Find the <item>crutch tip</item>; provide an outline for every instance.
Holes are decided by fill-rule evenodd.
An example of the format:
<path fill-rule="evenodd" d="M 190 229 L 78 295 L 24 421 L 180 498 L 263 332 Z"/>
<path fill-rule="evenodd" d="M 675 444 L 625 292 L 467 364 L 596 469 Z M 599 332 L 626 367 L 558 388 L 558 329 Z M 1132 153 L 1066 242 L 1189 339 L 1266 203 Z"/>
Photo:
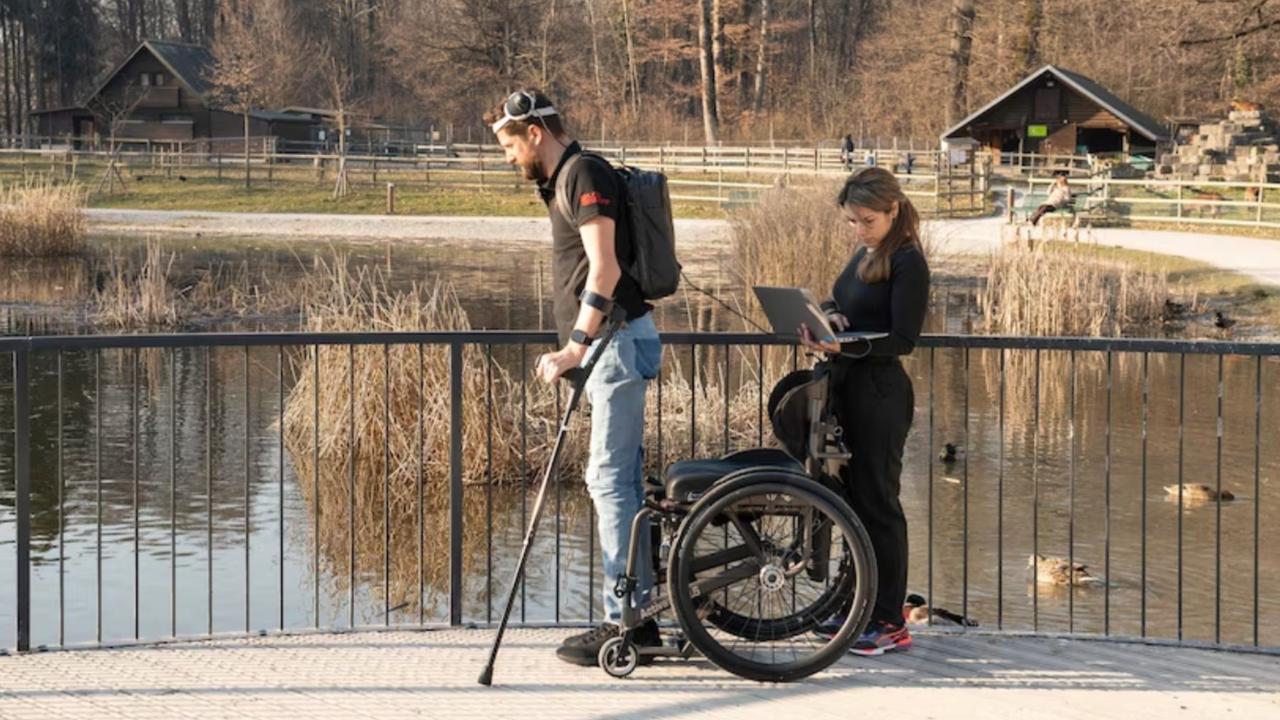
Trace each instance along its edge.
<path fill-rule="evenodd" d="M 478 679 L 479 684 L 487 687 L 491 685 L 493 671 L 492 667 L 486 667 L 481 673 Z"/>

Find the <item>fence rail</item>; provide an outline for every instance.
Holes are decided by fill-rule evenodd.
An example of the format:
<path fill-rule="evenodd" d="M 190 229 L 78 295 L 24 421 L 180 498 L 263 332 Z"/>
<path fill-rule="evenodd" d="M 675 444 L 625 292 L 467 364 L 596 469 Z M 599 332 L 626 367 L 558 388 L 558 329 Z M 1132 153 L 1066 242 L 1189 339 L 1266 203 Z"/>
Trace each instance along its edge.
<path fill-rule="evenodd" d="M 1124 179 L 1099 177 L 1075 183 L 1072 192 L 1084 194 L 1083 211 L 1102 223 L 1144 222 L 1194 225 L 1251 227 L 1267 229 L 1280 229 L 1280 183 L 1135 179 Z M 1021 206 L 1025 211 L 1045 196 L 1052 179 L 1030 178 L 1012 187 L 1022 190 Z"/>
<path fill-rule="evenodd" d="M 447 147 L 424 147 L 404 155 L 312 153 L 287 152 L 264 145 L 253 149 L 246 160 L 242 149 L 229 138 L 200 148 L 187 144 L 119 147 L 114 154 L 103 150 L 49 149 L 0 149 L 0 161 L 28 176 L 44 172 L 58 178 L 88 181 L 106 176 L 113 158 L 123 167 L 120 182 L 127 185 L 129 177 L 167 181 L 238 181 L 249 175 L 251 181 L 277 187 L 317 186 L 332 179 L 341 167 L 351 183 L 394 184 L 400 192 L 418 188 L 470 189 L 526 192 L 529 186 L 506 161 L 499 146 L 455 144 Z M 669 175 L 675 201 L 718 204 L 751 202 L 760 191 L 791 182 L 808 182 L 845 177 L 850 170 L 875 164 L 892 170 L 904 185 L 905 192 L 928 212 L 983 212 L 988 179 L 980 165 L 939 166 L 937 153 L 913 153 L 903 150 L 860 149 L 845 163 L 838 151 L 825 148 L 679 147 L 644 145 L 592 147 L 613 161 L 663 171 Z M 111 174 L 109 187 L 114 189 L 117 174 Z"/>
<path fill-rule="evenodd" d="M 493 622 L 493 585 L 503 583 L 509 556 L 497 552 L 493 485 L 464 486 L 464 468 L 494 458 L 493 376 L 496 352 L 508 349 L 525 397 L 529 347 L 551 347 L 556 337 L 544 332 L 306 333 L 302 332 L 0 338 L 0 360 L 9 359 L 11 382 L 0 389 L 15 423 L 0 446 L 0 469 L 11 468 L 12 507 L 14 584 L 0 599 L 0 615 L 13 617 L 15 651 L 214 636 L 216 632 L 305 631 L 322 627 L 321 596 L 346 596 L 345 628 L 392 626 L 392 556 L 416 561 L 414 612 L 394 624 L 415 627 Z M 909 365 L 925 404 L 919 408 L 907 462 L 928 498 L 912 506 L 913 577 L 931 598 L 949 598 L 966 617 L 980 608 L 996 631 L 1145 640 L 1280 652 L 1280 635 L 1264 635 L 1280 621 L 1280 586 L 1265 579 L 1273 570 L 1265 541 L 1279 530 L 1262 477 L 1280 465 L 1264 447 L 1262 431 L 1280 399 L 1280 343 L 932 335 L 923 338 Z M 387 460 L 381 477 L 350 475 L 348 519 L 350 567 L 322 559 L 320 505 L 304 515 L 306 549 L 286 548 L 286 394 L 292 392 L 286 366 L 293 355 L 315 357 L 313 393 L 320 393 L 320 352 L 344 354 L 352 365 L 325 383 L 355 394 L 380 393 L 389 409 L 391 350 L 417 352 L 417 432 L 449 436 L 442 498 L 424 495 L 422 446 L 396 461 L 417 471 L 418 489 L 410 496 L 416 549 L 392 552 L 389 431 L 373 451 Z M 769 336 L 739 333 L 665 333 L 666 377 L 689 374 L 688 447 L 727 451 L 764 441 L 765 353 L 794 368 L 800 359 Z M 595 550 L 591 529 L 570 538 L 562 529 L 591 515 L 565 510 L 557 484 L 553 537 L 539 551 L 551 561 L 541 585 L 525 586 L 519 620 L 572 625 L 595 620 Z M 1252 508 L 1233 509 L 1232 554 L 1223 559 L 1223 503 L 1192 518 L 1179 489 L 1176 521 L 1149 513 L 1148 477 L 1204 478 L 1209 487 L 1224 488 L 1224 437 L 1233 449 L 1234 487 L 1250 489 Z M 1101 560 L 1105 583 L 1099 592 L 1070 588 L 1065 601 L 1033 580 L 1026 596 L 1011 590 L 1018 562 L 1005 562 L 1013 548 L 1042 554 L 1054 539 L 1048 523 L 1068 526 L 1055 540 L 1071 564 L 1088 553 Z M 381 483 L 382 527 L 372 545 L 380 564 L 358 576 L 355 498 Z M 180 594 L 177 536 L 200 535 L 207 565 L 207 595 Z M 424 351 L 447 354 L 447 412 L 423 429 L 425 388 Z M 1140 511 L 1119 519 L 1123 499 L 1112 483 L 1119 475 L 1121 437 L 1133 446 L 1140 430 L 1141 455 L 1126 461 L 1141 472 Z M 424 596 L 427 532 L 447 537 L 447 567 L 432 586 L 443 596 L 439 617 Z M 243 466 L 224 460 L 230 479 L 215 484 L 213 421 L 225 433 L 243 430 Z M 77 452 L 86 456 L 97 478 L 80 480 L 78 516 L 94 520 L 70 533 L 67 466 Z M 104 584 L 131 602 L 132 631 L 116 637 L 104 632 Z M 691 451 L 664 424 L 661 374 L 657 384 L 657 465 Z M 164 469 L 139 470 L 140 428 L 169 428 L 169 449 L 151 447 Z M 243 568 L 244 596 L 215 603 L 214 564 Z M 487 448 L 463 444 L 464 411 L 479 402 L 490 428 Z M 265 525 L 278 523 L 278 567 L 256 563 L 250 547 Z M 167 561 L 167 606 L 141 590 L 142 557 L 148 567 Z M 381 349 L 382 375 L 356 387 L 355 349 Z M 938 471 L 933 457 L 940 440 L 950 437 L 970 447 L 961 465 Z M 201 462 L 177 446 L 181 429 L 204 418 Z M 276 489 L 276 517 L 253 512 L 253 477 Z M 180 522 L 175 488 L 204 474 L 204 496 L 182 499 L 192 517 Z M 1176 461 L 1148 453 L 1148 441 L 1176 432 Z M 126 461 L 113 477 L 103 477 L 104 434 Z M 1009 402 L 1020 379 L 1035 378 L 1020 417 Z M 463 513 L 467 490 L 485 493 L 483 516 Z M 63 552 L 70 534 L 89 537 L 86 559 Z M 730 405 L 745 402 L 750 428 L 731 428 Z M 505 438 L 524 463 L 528 414 L 523 413 L 519 437 Z M 382 600 L 372 622 L 355 614 L 359 598 Z M 253 412 L 260 414 L 257 440 L 276 438 L 274 452 L 254 452 Z M 314 503 L 319 503 L 319 395 L 315 430 Z M 1207 444 L 1218 448 L 1203 461 L 1186 460 L 1187 446 Z M 285 556 L 299 552 L 311 577 L 291 575 Z M 1214 410 L 1197 409 L 1188 394 L 1209 387 Z M 35 603 L 32 569 L 49 574 L 56 568 L 56 591 L 47 576 Z M 197 629 L 180 632 L 178 617 L 207 612 Z M 1127 592 L 1123 614 L 1133 632 L 1124 634 L 1112 596 Z M 424 501 L 447 508 L 429 532 Z M 705 385 L 735 373 L 739 382 L 711 395 Z M 104 504 L 104 488 L 130 499 L 121 509 Z M 309 608 L 309 617 L 289 618 L 285 600 Z M 104 371 L 114 358 L 122 380 L 113 388 Z M 139 375 L 141 352 L 154 353 L 144 382 Z M 215 507 L 238 524 L 215 529 Z M 525 615 L 530 604 L 548 609 L 542 622 Z M 1092 456 L 1081 445 L 1089 437 L 1106 445 Z M 587 577 L 566 578 L 565 569 L 585 564 Z M 158 632 L 143 604 L 169 622 Z M 569 611 L 569 596 L 588 598 L 585 608 Z M 1241 399 L 1235 413 L 1224 412 L 1225 396 Z M 484 375 L 483 388 L 472 388 L 465 373 Z M 1055 447 L 1070 456 L 1055 461 L 1045 453 Z M 242 409 L 223 396 L 238 391 Z M 525 515 L 509 515 L 516 533 Z M 1053 382 L 1065 399 L 1051 401 Z M 1009 452 L 1016 440 L 1026 455 Z M 150 499 L 142 513 L 140 491 Z"/>

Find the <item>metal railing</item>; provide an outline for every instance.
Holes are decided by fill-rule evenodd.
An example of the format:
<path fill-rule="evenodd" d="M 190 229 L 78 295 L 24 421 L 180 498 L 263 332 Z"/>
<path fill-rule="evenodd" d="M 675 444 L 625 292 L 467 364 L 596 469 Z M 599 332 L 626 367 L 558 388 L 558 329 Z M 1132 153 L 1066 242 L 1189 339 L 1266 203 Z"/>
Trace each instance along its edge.
<path fill-rule="evenodd" d="M 417 450 L 397 461 L 416 473 L 412 600 L 393 625 L 415 627 L 492 622 L 494 585 L 505 583 L 502 552 L 496 552 L 494 477 L 467 486 L 463 470 L 495 458 L 494 374 L 499 351 L 507 350 L 524 409 L 531 347 L 552 347 L 551 332 L 492 332 L 199 334 L 0 338 L 0 360 L 9 358 L 12 382 L 4 388 L 13 409 L 12 445 L 0 446 L 0 468 L 12 471 L 14 585 L 0 602 L 13 615 L 16 651 L 214 636 L 215 630 L 297 632 L 330 628 L 322 620 L 322 596 L 346 595 L 345 629 L 392 626 L 392 548 L 389 432 L 382 433 L 383 476 L 357 478 L 353 458 L 347 491 L 349 568 L 321 554 L 319 398 L 321 353 L 346 352 L 346 371 L 326 382 L 348 387 L 353 422 L 356 393 L 383 393 L 384 408 L 391 408 L 391 349 L 417 353 Z M 1280 652 L 1280 643 L 1262 635 L 1280 619 L 1280 601 L 1263 582 L 1263 537 L 1276 531 L 1276 514 L 1264 511 L 1263 469 L 1280 466 L 1263 445 L 1263 428 L 1280 400 L 1280 343 L 931 335 L 923 338 L 907 365 L 926 401 L 918 408 L 907 460 L 914 490 L 904 480 L 904 501 L 912 518 L 913 576 L 932 602 L 958 602 L 961 615 L 982 614 L 985 629 L 1052 634 L 1055 622 L 1065 634 Z M 735 333 L 666 333 L 669 358 L 656 384 L 656 467 L 695 451 L 714 454 L 765 441 L 766 367 L 785 370 L 802 362 L 796 351 L 766 336 Z M 1194 575 L 1183 555 L 1192 498 L 1183 496 L 1183 480 L 1213 473 L 1215 491 L 1224 489 L 1224 438 L 1229 435 L 1239 487 L 1251 489 L 1250 513 L 1252 552 L 1230 556 L 1249 571 L 1249 615 L 1224 632 L 1223 502 L 1214 502 L 1212 574 Z M 313 357 L 313 494 L 299 503 L 310 530 L 301 577 L 287 567 L 286 483 L 298 458 L 286 464 L 285 396 L 293 390 L 286 368 L 297 358 Z M 522 595 L 520 622 L 532 601 L 553 625 L 595 620 L 595 532 L 562 533 L 570 516 L 561 504 L 561 483 L 556 486 L 553 581 Z M 1065 602 L 1034 578 L 1026 595 L 1009 591 L 1019 563 L 1005 562 L 1017 535 L 1034 557 L 1051 544 L 1045 523 L 1066 522 L 1065 559 L 1071 565 L 1089 551 L 1102 558 L 1102 594 L 1070 585 Z M 203 536 L 207 596 L 179 599 L 177 485 L 202 474 L 205 504 L 182 531 Z M 79 481 L 92 520 L 91 563 L 65 554 L 70 426 L 79 422 L 82 440 L 76 447 L 96 477 Z M 1176 563 L 1162 563 L 1177 583 L 1171 593 L 1152 559 L 1148 483 L 1158 472 L 1179 482 L 1176 521 Z M 145 509 L 161 538 L 145 562 L 168 562 L 167 626 L 155 633 L 142 603 L 157 604 L 142 591 L 141 484 L 162 498 Z M 356 494 L 382 482 L 381 566 L 368 576 L 357 576 Z M 254 483 L 275 488 L 278 566 L 265 590 L 250 547 L 264 529 L 252 509 Z M 1142 448 L 1128 469 L 1139 489 L 1138 539 L 1112 522 L 1120 507 L 1113 485 L 1121 435 Z M 439 502 L 448 563 L 433 586 L 444 602 L 438 619 L 427 598 L 427 502 Z M 447 354 L 447 423 L 424 428 L 426 352 Z M 114 638 L 104 634 L 104 583 L 130 582 L 132 630 Z M 226 434 L 243 422 L 244 461 L 229 478 L 214 478 L 215 424 Z M 426 495 L 423 441 L 448 433 L 447 472 L 439 498 Z M 68 573 L 74 559 L 92 579 L 92 601 L 73 592 L 85 638 L 67 638 Z M 244 597 L 215 604 L 214 563 L 227 566 L 243 548 Z M 150 478 L 139 466 L 140 427 L 168 428 L 169 449 L 151 447 L 163 466 Z M 57 567 L 56 630 L 52 597 L 38 604 L 50 627 L 34 623 L 32 570 Z M 381 347 L 382 383 L 356 387 L 355 349 Z M 481 449 L 464 446 L 464 411 L 469 403 L 483 403 L 488 430 Z M 468 490 L 484 493 L 482 538 L 469 539 L 464 504 Z M 180 430 L 203 415 L 203 438 L 194 446 L 203 457 L 178 459 Z M 673 375 L 688 376 L 689 395 L 664 421 L 663 393 Z M 1124 592 L 1138 607 L 1132 633 L 1119 632 L 1112 596 Z M 356 617 L 356 605 L 378 582 L 381 569 L 382 604 L 371 623 Z M 936 449 L 945 438 L 970 448 L 958 466 L 937 467 Z M 127 477 L 103 478 L 104 431 L 109 445 L 124 456 Z M 274 458 L 254 454 L 253 413 L 273 419 L 257 435 L 277 442 Z M 111 546 L 132 564 L 132 573 L 104 560 L 104 522 L 121 531 Z M 1188 391 L 1215 388 L 1215 412 L 1189 411 Z M 505 440 L 528 466 L 529 412 L 522 412 L 519 435 Z M 1162 433 L 1178 460 L 1150 457 L 1158 418 L 1169 421 Z M 32 538 L 36 498 L 57 527 L 42 540 Z M 1204 441 L 1217 445 L 1214 461 L 1186 462 L 1187 445 Z M 157 353 L 148 376 L 158 389 L 144 394 L 140 388 L 139 353 Z M 122 509 L 104 506 L 104 481 L 129 499 Z M 179 632 L 180 613 L 205 612 L 197 629 Z M 1122 582 L 1121 553 L 1141 564 L 1137 574 Z M 115 356 L 121 382 L 113 391 L 102 372 Z M 33 477 L 33 447 L 57 456 L 40 458 L 46 476 Z M 522 531 L 525 516 L 507 508 L 508 530 Z M 483 373 L 482 398 L 467 384 L 464 373 Z M 687 420 L 687 444 L 663 426 Z M 244 514 L 228 532 L 224 516 L 233 506 Z M 234 386 L 244 407 L 236 408 L 220 396 Z M 302 620 L 288 618 L 286 599 L 303 607 Z M 588 568 L 566 588 L 565 568 Z M 586 596 L 586 607 L 566 608 L 568 595 Z M 1177 621 L 1154 623 L 1157 603 Z M 1100 514 L 1093 537 L 1082 538 L 1087 520 Z M 1224 399 L 1230 394 L 1238 411 L 1224 420 Z M 1103 606 L 1086 621 L 1076 605 Z M 468 585 L 467 567 L 483 577 L 483 586 Z M 1212 614 L 1193 615 L 1190 605 L 1212 605 Z M 1014 510 L 1030 515 L 1025 526 L 1012 522 Z M 1096 492 L 1082 493 L 1087 468 Z M 214 487 L 230 482 L 236 490 L 219 496 Z M 970 493 L 988 492 L 988 502 L 976 502 Z M 699 391 L 723 382 L 718 395 Z M 1157 376 L 1177 391 L 1156 388 Z M 236 367 L 243 378 L 221 378 Z M 1091 460 L 1081 444 L 1096 444 Z M 80 405 L 68 424 L 68 405 Z M 1069 458 L 1049 458 L 1052 447 Z"/>

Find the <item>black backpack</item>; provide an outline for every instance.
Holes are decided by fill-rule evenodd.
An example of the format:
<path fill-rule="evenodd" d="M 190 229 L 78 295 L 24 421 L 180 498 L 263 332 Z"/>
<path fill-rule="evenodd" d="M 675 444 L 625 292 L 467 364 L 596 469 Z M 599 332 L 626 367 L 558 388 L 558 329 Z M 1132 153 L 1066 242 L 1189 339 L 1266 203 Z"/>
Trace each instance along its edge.
<path fill-rule="evenodd" d="M 626 199 L 626 216 L 631 234 L 634 258 L 630 265 L 622 268 L 637 282 L 644 300 L 657 300 L 672 295 L 677 290 L 682 267 L 676 256 L 672 209 L 666 176 L 660 172 L 642 170 L 629 166 L 613 167 L 605 157 L 592 153 L 577 153 L 566 161 L 557 178 L 555 192 L 557 207 L 563 216 L 570 217 L 570 210 L 565 186 L 570 168 L 580 157 L 589 156 L 608 165 L 617 175 L 624 188 Z"/>

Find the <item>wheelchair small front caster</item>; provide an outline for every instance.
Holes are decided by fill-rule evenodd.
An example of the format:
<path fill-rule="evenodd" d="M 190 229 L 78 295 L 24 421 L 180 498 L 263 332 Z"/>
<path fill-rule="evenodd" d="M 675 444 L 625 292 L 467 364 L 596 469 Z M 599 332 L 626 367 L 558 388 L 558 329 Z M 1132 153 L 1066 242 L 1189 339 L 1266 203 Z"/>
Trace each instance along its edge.
<path fill-rule="evenodd" d="M 623 637 L 617 637 L 607 640 L 600 650 L 598 656 L 598 664 L 609 676 L 617 678 L 624 678 L 632 674 L 638 665 L 639 655 L 638 649 L 632 643 L 624 643 Z"/>

